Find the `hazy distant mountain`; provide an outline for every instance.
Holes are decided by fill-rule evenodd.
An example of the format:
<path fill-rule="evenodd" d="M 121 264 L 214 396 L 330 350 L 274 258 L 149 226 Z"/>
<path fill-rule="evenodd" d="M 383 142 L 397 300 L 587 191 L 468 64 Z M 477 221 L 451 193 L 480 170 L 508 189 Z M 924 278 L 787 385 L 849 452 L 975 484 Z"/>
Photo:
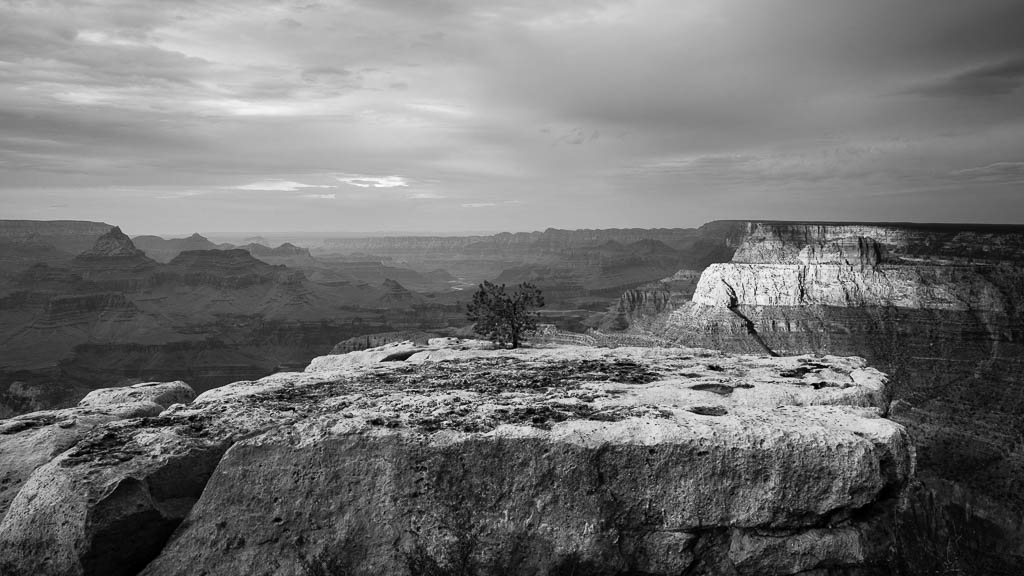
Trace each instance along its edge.
<path fill-rule="evenodd" d="M 462 313 L 454 303 L 430 302 L 396 282 L 320 284 L 308 280 L 303 271 L 266 263 L 243 249 L 183 251 L 166 264 L 151 259 L 117 228 L 111 228 L 89 248 L 63 265 L 34 264 L 0 285 L 0 416 L 72 403 L 92 388 L 148 379 L 184 379 L 201 389 L 304 365 L 314 356 L 328 352 L 337 342 L 362 334 L 427 327 L 442 328 L 451 320 L 461 324 Z M 284 246 L 277 253 L 306 254 L 301 248 Z"/>
<path fill-rule="evenodd" d="M 133 242 L 151 258 L 160 262 L 168 262 L 183 251 L 190 250 L 210 250 L 225 247 L 231 247 L 231 245 L 217 245 L 195 232 L 190 237 L 175 239 L 165 239 L 159 236 L 149 235 L 138 236 L 133 238 Z"/>
<path fill-rule="evenodd" d="M 316 267 L 318 263 L 311 255 L 308 249 L 294 245 L 290 243 L 285 243 L 275 248 L 257 243 L 250 243 L 237 248 L 245 250 L 258 259 L 271 264 L 278 264 L 300 269 Z"/>

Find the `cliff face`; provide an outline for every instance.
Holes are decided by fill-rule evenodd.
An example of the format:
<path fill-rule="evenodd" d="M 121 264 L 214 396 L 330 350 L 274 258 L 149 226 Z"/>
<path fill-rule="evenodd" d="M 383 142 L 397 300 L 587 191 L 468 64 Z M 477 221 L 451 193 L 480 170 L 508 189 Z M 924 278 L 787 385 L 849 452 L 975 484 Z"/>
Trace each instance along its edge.
<path fill-rule="evenodd" d="M 92 247 L 98 238 L 111 230 L 112 226 L 106 223 L 82 221 L 63 221 L 0 220 L 0 238 L 10 241 L 20 242 L 29 241 L 50 245 L 63 252 L 71 254 L 77 254 Z"/>
<path fill-rule="evenodd" d="M 694 349 L 562 349 L 491 351 L 447 339 L 424 346 L 411 343 L 317 360 L 303 373 L 285 373 L 219 388 L 153 416 L 94 424 L 69 449 L 32 465 L 0 523 L 0 570 L 9 575 L 179 574 L 183 571 L 223 575 L 388 574 L 757 574 L 882 575 L 892 571 L 893 514 L 913 472 L 913 453 L 904 428 L 879 416 L 887 405 L 886 378 L 859 359 L 734 357 Z M 24 447 L 33 444 L 32 426 L 0 424 Z M 98 394 L 90 409 L 116 403 L 147 399 Z M 50 419 L 64 423 L 78 416 L 68 413 Z M 108 419 L 127 416 L 123 407 Z"/>
<path fill-rule="evenodd" d="M 894 394 L 900 408 L 893 417 L 908 426 L 918 446 L 924 483 L 908 518 L 908 533 L 929 533 L 934 540 L 921 552 L 923 564 L 934 563 L 947 547 L 961 556 L 948 560 L 975 574 L 1015 573 L 1024 568 L 1024 458 L 1019 449 L 1024 430 L 1024 378 L 1024 230 L 1020 227 L 749 223 L 746 238 L 729 263 L 711 265 L 703 273 L 690 301 L 632 324 L 685 344 L 712 346 L 728 350 L 850 354 L 862 355 L 894 375 Z M 973 534 L 984 534 L 984 541 L 973 541 Z"/>
<path fill-rule="evenodd" d="M 649 283 L 623 293 L 612 312 L 608 314 L 602 325 L 605 329 L 620 330 L 630 327 L 644 326 L 649 319 L 653 319 L 682 305 L 692 297 L 701 276 L 701 271 L 684 269 L 660 281 Z"/>

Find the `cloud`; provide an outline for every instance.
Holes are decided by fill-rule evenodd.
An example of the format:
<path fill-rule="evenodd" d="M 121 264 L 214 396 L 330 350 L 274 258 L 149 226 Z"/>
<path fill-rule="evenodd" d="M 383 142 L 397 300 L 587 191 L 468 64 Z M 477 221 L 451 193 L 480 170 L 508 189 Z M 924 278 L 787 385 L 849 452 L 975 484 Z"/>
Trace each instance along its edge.
<path fill-rule="evenodd" d="M 234 187 L 235 189 L 257 191 L 286 191 L 293 192 L 308 188 L 332 188 L 335 186 L 325 185 L 314 185 L 291 181 L 283 180 L 270 180 L 266 181 L 260 181 Z"/>
<path fill-rule="evenodd" d="M 507 200 L 500 202 L 484 202 L 464 203 L 460 205 L 464 208 L 485 208 L 503 206 L 509 206 L 523 204 L 523 202 L 519 200 Z"/>
<path fill-rule="evenodd" d="M 953 178 L 964 180 L 986 182 L 1024 183 L 1024 162 L 997 162 L 983 166 L 968 168 L 955 171 L 950 174 Z"/>
<path fill-rule="evenodd" d="M 194 217 L 185 206 L 202 202 L 209 227 L 237 219 L 239 191 L 250 191 L 245 217 L 288 229 L 308 226 L 390 229 L 407 218 L 410 226 L 450 231 L 470 225 L 458 206 L 485 208 L 471 220 L 474 228 L 542 229 L 551 226 L 697 225 L 712 218 L 821 215 L 865 217 L 866 193 L 876 202 L 914 190 L 922 200 L 914 219 L 955 220 L 955 205 L 927 196 L 935 186 L 1007 185 L 1000 198 L 1012 199 L 1013 168 L 999 165 L 1024 150 L 1024 109 L 1019 104 L 1024 80 L 1024 3 L 1019 0 L 809 2 L 805 0 L 589 0 L 553 5 L 539 0 L 353 0 L 343 3 L 311 3 L 307 0 L 107 2 L 0 2 L 0 195 L 7 209 L 15 189 L 110 189 L 105 209 L 126 211 L 122 219 L 162 226 L 157 213 L 127 196 L 143 187 L 147 201 L 175 186 L 205 193 L 181 204 L 180 218 Z M 313 200 L 290 212 L 278 210 L 296 197 L 334 193 L 349 208 L 341 221 Z M 50 217 L 117 219 L 62 197 L 69 208 Z M 1024 213 L 1019 198 L 984 207 L 998 219 Z M 23 216 L 48 205 L 27 192 L 18 196 Z M 532 210 L 502 209 L 501 198 L 518 198 Z M 329 190 L 302 181 L 333 183 Z"/>
<path fill-rule="evenodd" d="M 408 186 L 408 181 L 404 178 L 400 176 L 373 176 L 354 174 L 345 174 L 334 177 L 339 181 L 354 186 L 364 188 L 385 188 L 404 187 Z"/>
<path fill-rule="evenodd" d="M 925 96 L 960 98 L 991 98 L 1009 95 L 1024 85 L 1024 56 L 978 66 L 963 72 L 957 73 L 945 79 L 918 88 L 916 92 Z"/>
<path fill-rule="evenodd" d="M 301 197 L 311 199 L 327 199 L 331 200 L 336 199 L 336 194 L 332 193 L 330 194 L 306 194 Z"/>

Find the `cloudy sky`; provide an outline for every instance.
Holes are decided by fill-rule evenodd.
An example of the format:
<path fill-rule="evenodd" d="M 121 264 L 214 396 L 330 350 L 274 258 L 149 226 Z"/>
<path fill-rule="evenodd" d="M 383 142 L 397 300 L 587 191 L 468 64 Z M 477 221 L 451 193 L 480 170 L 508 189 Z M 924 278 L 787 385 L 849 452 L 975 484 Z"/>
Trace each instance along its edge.
<path fill-rule="evenodd" d="M 230 231 L 484 231 L 590 227 L 686 227 L 724 218 L 1024 222 L 1024 3 L 1019 0 L 473 0 L 244 0 L 0 1 L 0 218 L 85 219 L 121 224 L 130 234 Z"/>

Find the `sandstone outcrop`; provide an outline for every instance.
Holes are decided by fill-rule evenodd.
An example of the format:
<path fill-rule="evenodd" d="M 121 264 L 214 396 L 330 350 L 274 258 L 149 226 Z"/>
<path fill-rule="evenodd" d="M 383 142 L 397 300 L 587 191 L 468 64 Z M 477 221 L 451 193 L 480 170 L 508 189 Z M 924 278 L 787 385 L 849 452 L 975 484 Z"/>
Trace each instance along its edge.
<path fill-rule="evenodd" d="M 986 271 L 963 267 L 943 266 L 870 266 L 835 264 L 747 264 L 727 263 L 710 265 L 703 273 L 692 298 L 695 304 L 711 306 L 810 306 L 855 307 L 874 306 L 919 309 L 971 311 L 1005 313 L 1010 305 L 1007 297 L 993 281 L 986 277 Z"/>
<path fill-rule="evenodd" d="M 728 356 L 700 349 L 562 348 L 505 351 L 485 350 L 469 341 L 434 341 L 317 360 L 303 373 L 285 373 L 217 388 L 157 416 L 106 424 L 40 468 L 25 483 L 0 526 L 0 570 L 5 574 L 221 574 L 559 574 L 564 573 L 731 574 L 889 574 L 893 516 L 913 471 L 913 452 L 904 428 L 882 417 L 887 408 L 886 377 L 857 358 Z"/>
<path fill-rule="evenodd" d="M 186 404 L 192 401 L 196 394 L 192 387 L 182 381 L 172 382 L 146 382 L 123 387 L 98 389 L 90 392 L 79 403 L 79 407 L 101 406 L 135 402 L 151 402 L 167 408 L 174 404 Z"/>
<path fill-rule="evenodd" d="M 4 516 L 12 500 L 24 483 L 35 470 L 75 445 L 94 429 L 109 422 L 140 417 L 155 416 L 174 403 L 190 402 L 196 394 L 187 384 L 181 381 L 168 383 L 150 382 L 126 388 L 113 388 L 94 390 L 75 408 L 35 412 L 0 421 L 0 519 Z"/>

